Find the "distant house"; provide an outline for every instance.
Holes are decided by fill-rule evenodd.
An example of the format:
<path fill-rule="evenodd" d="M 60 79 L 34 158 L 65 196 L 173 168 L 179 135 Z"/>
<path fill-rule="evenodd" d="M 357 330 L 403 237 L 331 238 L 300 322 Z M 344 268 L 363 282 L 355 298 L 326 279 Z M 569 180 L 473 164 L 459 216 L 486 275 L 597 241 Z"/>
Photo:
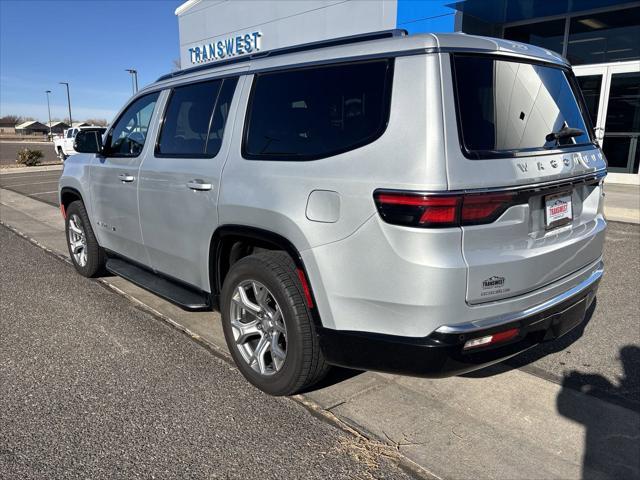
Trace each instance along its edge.
<path fill-rule="evenodd" d="M 60 121 L 56 121 L 58 122 L 52 122 L 51 125 L 51 130 L 52 134 L 55 134 L 62 135 L 64 131 L 65 130 L 69 128 L 69 125 L 64 122 Z"/>
<path fill-rule="evenodd" d="M 72 127 L 74 128 L 78 128 L 88 126 L 90 126 L 90 124 L 86 122 L 73 122 Z"/>
<path fill-rule="evenodd" d="M 14 131 L 18 134 L 23 135 L 47 134 L 49 130 L 48 126 L 40 122 L 36 121 L 28 121 L 16 126 Z"/>
<path fill-rule="evenodd" d="M 0 134 L 15 134 L 15 129 L 16 125 L 14 121 L 4 120 L 0 120 Z"/>

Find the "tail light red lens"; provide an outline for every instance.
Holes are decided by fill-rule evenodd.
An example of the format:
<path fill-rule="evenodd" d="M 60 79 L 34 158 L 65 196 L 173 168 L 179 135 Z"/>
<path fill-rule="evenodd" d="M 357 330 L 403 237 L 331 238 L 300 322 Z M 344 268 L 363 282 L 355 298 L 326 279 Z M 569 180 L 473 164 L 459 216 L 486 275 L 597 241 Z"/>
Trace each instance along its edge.
<path fill-rule="evenodd" d="M 459 194 L 424 194 L 408 192 L 394 192 L 376 191 L 373 196 L 379 212 L 384 221 L 388 223 L 405 226 L 438 228 L 480 224 L 493 222 L 510 206 L 514 204 L 517 196 L 515 193 Z"/>
<path fill-rule="evenodd" d="M 375 192 L 374 199 L 383 219 L 389 223 L 408 226 L 427 227 L 449 227 L 458 225 L 458 214 L 462 197 L 457 195 L 449 196 L 437 196 L 414 194 L 394 193 L 385 193 Z"/>
<path fill-rule="evenodd" d="M 463 224 L 488 223 L 498 218 L 512 203 L 515 197 L 515 193 L 500 193 L 498 194 L 482 194 L 466 195 L 463 202 L 461 219 Z"/>

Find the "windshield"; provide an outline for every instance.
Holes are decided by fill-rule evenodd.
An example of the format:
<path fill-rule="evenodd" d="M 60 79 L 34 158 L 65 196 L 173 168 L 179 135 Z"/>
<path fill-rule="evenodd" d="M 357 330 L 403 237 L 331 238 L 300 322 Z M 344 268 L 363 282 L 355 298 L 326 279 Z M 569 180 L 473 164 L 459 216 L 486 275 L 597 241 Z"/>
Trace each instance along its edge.
<path fill-rule="evenodd" d="M 569 73 L 562 68 L 500 59 L 494 57 L 478 55 L 454 55 L 453 64 L 461 136 L 465 148 L 471 156 L 481 158 L 507 152 L 552 149 L 591 143 L 591 139 L 580 108 L 568 77 Z"/>

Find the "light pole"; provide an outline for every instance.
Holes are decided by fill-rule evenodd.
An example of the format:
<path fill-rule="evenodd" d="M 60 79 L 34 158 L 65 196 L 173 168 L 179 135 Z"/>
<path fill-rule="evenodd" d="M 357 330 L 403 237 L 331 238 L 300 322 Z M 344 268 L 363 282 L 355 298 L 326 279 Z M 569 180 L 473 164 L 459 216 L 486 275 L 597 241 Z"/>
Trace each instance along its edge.
<path fill-rule="evenodd" d="M 48 112 L 49 126 L 49 138 L 51 141 L 52 135 L 51 123 L 50 104 L 50 99 L 49 97 L 52 92 L 50 91 L 52 90 L 48 90 L 44 93 L 46 93 L 47 99 Z"/>
<path fill-rule="evenodd" d="M 70 96 L 69 89 L 69 83 L 67 82 L 58 82 L 66 86 L 68 103 L 69 118 L 70 126 L 71 127 L 73 126 L 71 110 Z"/>
<path fill-rule="evenodd" d="M 132 81 L 132 86 L 133 94 L 137 93 L 138 89 L 138 85 L 137 70 L 133 69 L 124 69 L 129 73 L 130 73 Z"/>

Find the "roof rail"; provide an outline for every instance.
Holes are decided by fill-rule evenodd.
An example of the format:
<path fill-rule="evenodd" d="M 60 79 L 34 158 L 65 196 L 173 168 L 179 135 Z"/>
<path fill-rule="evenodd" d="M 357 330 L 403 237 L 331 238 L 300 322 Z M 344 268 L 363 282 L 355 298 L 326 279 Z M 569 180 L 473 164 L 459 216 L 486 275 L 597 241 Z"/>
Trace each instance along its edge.
<path fill-rule="evenodd" d="M 276 56 L 286 54 L 348 44 L 393 37 L 399 37 L 408 35 L 407 30 L 401 29 L 393 29 L 348 36 L 318 41 L 287 47 L 283 47 L 265 51 L 230 59 L 207 63 L 193 67 L 166 74 L 158 78 L 156 82 L 178 77 L 195 72 L 206 70 L 222 66 L 245 62 L 253 59 Z"/>

